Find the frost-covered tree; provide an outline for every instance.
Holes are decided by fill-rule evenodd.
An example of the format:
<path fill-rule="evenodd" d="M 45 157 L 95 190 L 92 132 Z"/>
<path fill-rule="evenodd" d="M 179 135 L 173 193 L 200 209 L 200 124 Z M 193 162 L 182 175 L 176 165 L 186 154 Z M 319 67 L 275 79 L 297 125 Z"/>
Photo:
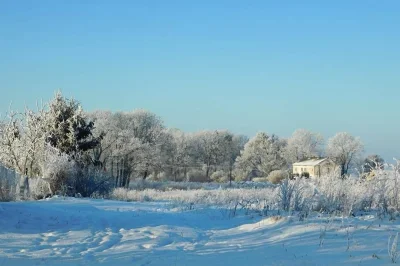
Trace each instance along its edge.
<path fill-rule="evenodd" d="M 333 137 L 329 139 L 326 150 L 326 154 L 338 164 L 341 168 L 341 177 L 347 174 L 351 166 L 363 152 L 364 147 L 359 137 L 355 137 L 346 132 L 340 132 Z"/>
<path fill-rule="evenodd" d="M 168 136 L 167 148 L 164 153 L 166 157 L 164 161 L 165 165 L 164 170 L 166 175 L 168 175 L 175 181 L 182 180 L 186 178 L 187 172 L 190 166 L 194 164 L 191 154 L 191 148 L 190 135 L 183 132 L 177 129 L 169 129 L 165 131 Z"/>
<path fill-rule="evenodd" d="M 287 146 L 285 150 L 285 156 L 288 162 L 292 163 L 306 159 L 312 157 L 317 157 L 321 155 L 321 147 L 323 143 L 323 139 L 322 135 L 318 133 L 314 133 L 308 130 L 304 129 L 297 129 L 288 140 Z"/>
<path fill-rule="evenodd" d="M 225 151 L 225 165 L 227 169 L 229 182 L 231 183 L 233 179 L 233 175 L 235 163 L 237 158 L 240 156 L 240 152 L 244 149 L 245 145 L 248 141 L 248 140 L 247 136 L 241 135 L 234 135 L 226 139 L 225 146 L 224 145 Z"/>
<path fill-rule="evenodd" d="M 45 134 L 45 115 L 43 107 L 40 107 L 36 113 L 26 108 L 24 112 L 20 113 L 9 110 L 8 117 L 2 121 L 0 129 L 0 160 L 7 166 L 15 169 L 22 174 L 27 174 L 31 176 L 36 176 L 40 175 L 40 168 L 39 164 L 43 154 Z"/>
<path fill-rule="evenodd" d="M 105 155 L 109 158 L 107 166 L 110 171 L 111 169 L 111 174 L 116 177 L 116 186 L 123 186 L 129 179 L 130 175 L 141 172 L 145 167 L 144 165 L 145 157 L 149 149 L 148 145 L 146 145 L 138 138 L 134 135 L 133 124 L 133 119 L 132 112 L 118 112 L 111 115 L 109 123 L 108 123 L 105 128 L 100 127 L 96 128 L 101 130 L 104 135 L 100 145 L 109 150 Z"/>
<path fill-rule="evenodd" d="M 23 118 L 21 114 L 11 111 L 8 114 L 6 119 L 2 121 L 2 125 L 0 128 L 0 134 L 1 138 L 0 145 L 0 159 L 3 164 L 10 168 L 16 169 L 19 173 L 24 174 L 26 166 L 28 162 L 28 152 L 25 146 L 26 143 L 24 134 L 23 133 Z"/>
<path fill-rule="evenodd" d="M 212 173 L 217 170 L 217 168 L 225 163 L 229 159 L 229 145 L 231 145 L 233 134 L 225 130 L 217 130 L 215 131 L 203 131 L 195 133 L 192 138 L 193 151 L 194 160 L 201 164 L 203 164 L 205 168 L 205 177 L 209 180 Z"/>
<path fill-rule="evenodd" d="M 127 186 L 131 175 L 141 175 L 145 180 L 152 171 L 160 171 L 166 158 L 165 152 L 169 146 L 169 137 L 165 130 L 162 120 L 155 114 L 145 110 L 140 109 L 129 112 L 118 112 L 114 113 L 101 111 L 97 111 L 87 115 L 93 118 L 96 123 L 96 127 L 93 132 L 98 137 L 102 138 L 98 147 L 93 150 L 92 159 L 96 162 L 111 171 L 113 176 L 117 177 L 116 185 Z"/>
<path fill-rule="evenodd" d="M 266 177 L 271 171 L 276 170 L 280 170 L 287 164 L 283 156 L 284 150 L 286 144 L 285 141 L 281 140 L 275 135 L 270 136 L 263 132 L 261 132 L 247 142 L 241 154 L 236 161 L 236 167 L 242 174 L 246 178 L 250 173 L 255 172 L 260 176 Z"/>
<path fill-rule="evenodd" d="M 53 192 L 60 190 L 62 186 L 68 187 L 71 193 L 76 192 L 87 195 L 100 187 L 104 188 L 105 180 L 100 180 L 97 184 L 88 174 L 88 168 L 92 164 L 87 160 L 89 151 L 97 146 L 100 140 L 91 134 L 94 127 L 93 122 L 89 121 L 83 112 L 81 107 L 77 102 L 65 98 L 58 92 L 49 104 L 43 105 L 35 111 L 26 108 L 24 112 L 20 113 L 10 111 L 7 119 L 2 121 L 0 136 L 0 159 L 2 163 L 22 174 L 26 174 L 30 177 L 40 176 L 49 181 Z M 72 167 L 77 174 L 71 175 Z"/>
<path fill-rule="evenodd" d="M 155 164 L 156 160 L 154 160 L 158 151 L 162 150 L 161 146 L 165 143 L 163 143 L 165 139 L 164 131 L 165 127 L 164 128 L 163 122 L 160 117 L 151 112 L 142 109 L 138 109 L 129 114 L 128 113 L 129 119 L 128 129 L 133 135 L 141 144 L 141 149 L 139 150 L 142 154 L 138 156 L 140 159 L 140 168 L 142 169 L 137 168 L 142 174 L 143 179 L 146 179 L 156 166 Z"/>
<path fill-rule="evenodd" d="M 76 164 L 75 160 L 68 155 L 64 153 L 60 153 L 58 149 L 53 147 L 47 144 L 44 150 L 43 160 L 41 163 L 42 177 L 48 182 L 50 187 L 51 193 L 64 190 L 69 187 L 75 187 L 76 180 L 78 173 L 79 168 Z"/>
<path fill-rule="evenodd" d="M 194 164 L 193 157 L 192 159 L 191 152 L 192 147 L 191 144 L 190 135 L 184 133 L 180 131 L 175 131 L 175 134 L 173 134 L 173 140 L 175 144 L 176 149 L 175 158 L 174 162 L 177 168 L 176 170 L 180 171 L 184 178 L 185 176 L 186 178 L 187 172 L 189 167 Z"/>
<path fill-rule="evenodd" d="M 156 166 L 155 164 L 156 160 L 154 160 L 158 150 L 159 151 L 163 150 L 161 146 L 165 144 L 164 142 L 165 138 L 165 134 L 163 122 L 160 117 L 151 112 L 142 109 L 138 109 L 133 111 L 132 113 L 128 114 L 129 118 L 128 130 L 133 133 L 133 137 L 137 139 L 141 144 L 141 149 L 138 151 L 143 154 L 138 156 L 140 159 L 140 169 L 138 169 L 142 174 L 143 179 L 146 179 Z"/>
<path fill-rule="evenodd" d="M 114 117 L 114 114 L 110 111 L 97 110 L 89 113 L 87 113 L 88 118 L 96 124 L 91 133 L 100 140 L 99 144 L 91 151 L 91 155 L 92 161 L 94 165 L 99 166 L 106 168 L 107 163 L 110 161 L 113 154 L 112 152 L 114 147 L 118 140 L 121 132 L 117 125 L 117 121 Z"/>
<path fill-rule="evenodd" d="M 46 115 L 44 107 L 42 106 L 35 112 L 26 108 L 24 114 L 25 120 L 24 127 L 25 145 L 27 152 L 29 162 L 25 168 L 28 175 L 32 177 L 34 176 L 38 176 L 42 173 L 41 170 L 41 163 L 45 152 L 46 122 Z"/>
<path fill-rule="evenodd" d="M 385 162 L 383 158 L 380 156 L 376 154 L 374 154 L 366 157 L 363 161 L 363 169 L 365 173 L 369 173 L 375 169 L 383 169 L 384 167 Z"/>
<path fill-rule="evenodd" d="M 62 153 L 69 155 L 75 159 L 83 152 L 93 149 L 100 143 L 100 139 L 93 136 L 92 131 L 94 127 L 94 123 L 88 120 L 80 104 L 74 100 L 68 99 L 62 96 L 62 95 L 59 91 L 49 104 L 48 109 L 49 109 L 46 113 L 46 142 L 50 144 L 51 146 L 57 148 Z"/>

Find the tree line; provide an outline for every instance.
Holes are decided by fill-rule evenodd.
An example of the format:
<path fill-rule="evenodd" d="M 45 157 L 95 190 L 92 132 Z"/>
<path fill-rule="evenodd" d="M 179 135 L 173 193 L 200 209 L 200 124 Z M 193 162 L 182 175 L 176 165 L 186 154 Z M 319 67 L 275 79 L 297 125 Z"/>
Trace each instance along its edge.
<path fill-rule="evenodd" d="M 79 102 L 64 97 L 59 91 L 49 103 L 38 106 L 36 110 L 26 109 L 22 112 L 9 111 L 0 121 L 0 161 L 6 166 L 31 177 L 43 177 L 51 181 L 54 190 L 58 190 L 65 186 L 86 195 L 105 186 L 115 186 L 128 187 L 132 178 L 181 181 L 224 182 L 235 180 L 247 180 L 253 177 L 268 177 L 273 171 L 290 172 L 292 163 L 314 157 L 328 156 L 341 166 L 341 175 L 346 175 L 352 167 L 362 161 L 363 145 L 360 139 L 344 132 L 338 133 L 327 141 L 325 146 L 322 135 L 303 129 L 298 129 L 288 138 L 281 138 L 277 135 L 260 132 L 250 139 L 246 136 L 233 133 L 227 130 L 213 130 L 187 133 L 177 129 L 166 127 L 160 117 L 151 112 L 140 109 L 128 112 L 115 112 L 100 110 L 86 113 Z M 376 155 L 365 159 L 365 162 L 382 162 L 381 158 Z M 364 171 L 370 171 L 371 163 L 370 168 L 364 167 Z M 361 162 L 361 169 L 366 164 Z"/>

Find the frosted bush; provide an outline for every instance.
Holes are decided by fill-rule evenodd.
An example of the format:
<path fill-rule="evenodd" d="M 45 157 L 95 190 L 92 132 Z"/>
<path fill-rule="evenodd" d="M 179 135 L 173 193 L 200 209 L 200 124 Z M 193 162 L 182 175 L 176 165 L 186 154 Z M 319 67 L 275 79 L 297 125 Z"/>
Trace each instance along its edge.
<path fill-rule="evenodd" d="M 112 199 L 128 201 L 167 201 L 186 204 L 192 203 L 192 204 L 215 205 L 228 207 L 233 205 L 240 201 L 245 202 L 250 202 L 254 204 L 267 204 L 271 206 L 276 204 L 275 192 L 273 188 L 255 189 L 226 189 L 204 190 L 179 190 L 161 191 L 153 189 L 146 189 L 141 191 L 129 190 L 122 188 L 116 188 L 111 194 Z"/>
<path fill-rule="evenodd" d="M 52 194 L 52 191 L 51 191 L 49 182 L 46 181 L 41 178 L 29 178 L 29 183 L 30 195 L 32 199 L 40 199 L 46 197 L 46 195 Z"/>
<path fill-rule="evenodd" d="M 127 195 L 129 191 L 134 191 L 132 190 L 128 190 L 124 188 L 115 188 L 112 192 L 110 196 L 113 199 L 125 201 L 129 201 L 128 197 Z"/>
<path fill-rule="evenodd" d="M 369 202 L 367 196 L 366 191 L 367 187 L 361 180 L 357 179 L 344 179 L 340 178 L 335 175 L 331 175 L 325 176 L 317 180 L 316 186 L 318 191 L 319 197 L 318 203 L 316 206 L 317 210 L 326 212 L 330 213 L 335 211 L 343 213 L 349 215 L 353 213 L 354 211 L 364 209 Z"/>
<path fill-rule="evenodd" d="M 166 172 L 162 172 L 158 174 L 157 177 L 158 178 L 154 178 L 157 180 L 166 181 L 170 180 L 169 176 Z"/>
<path fill-rule="evenodd" d="M 79 193 L 85 197 L 101 197 L 108 194 L 112 189 L 115 184 L 115 180 L 99 169 L 94 167 L 87 167 L 81 170 L 80 174 L 75 178 L 74 184 L 75 186 L 71 192 L 75 193 Z"/>
<path fill-rule="evenodd" d="M 400 183 L 399 176 L 395 168 L 399 166 L 398 160 L 396 164 L 392 165 L 388 170 L 376 169 L 373 179 L 352 178 L 342 179 L 333 174 L 319 178 L 314 180 L 317 192 L 317 203 L 313 208 L 319 211 L 334 212 L 334 211 L 349 215 L 353 214 L 358 211 L 367 211 L 373 209 L 379 209 L 386 213 L 389 207 L 399 210 L 399 197 L 398 188 Z"/>
<path fill-rule="evenodd" d="M 158 182 L 175 181 L 184 181 L 184 179 L 182 175 L 176 175 L 172 173 L 170 172 L 172 171 L 168 171 L 166 172 L 162 172 L 155 174 L 154 173 L 150 174 L 146 180 Z"/>
<path fill-rule="evenodd" d="M 47 146 L 45 154 L 45 158 L 42 164 L 42 170 L 43 176 L 50 184 L 51 190 L 55 193 L 62 190 L 66 186 L 72 186 L 74 182 L 77 175 L 77 168 L 75 163 L 68 155 L 60 153 L 57 149 Z"/>
<path fill-rule="evenodd" d="M 187 174 L 187 181 L 192 182 L 207 182 L 209 181 L 204 172 L 205 171 L 195 169 L 191 169 Z"/>
<path fill-rule="evenodd" d="M 266 177 L 256 177 L 251 180 L 254 182 L 269 182 L 268 178 Z"/>
<path fill-rule="evenodd" d="M 308 211 L 311 207 L 314 197 L 314 189 L 310 182 L 308 182 L 302 179 L 290 180 L 287 178 L 282 181 L 282 183 L 276 188 L 275 192 L 278 196 L 279 208 L 285 211 L 293 210 L 296 211 Z"/>
<path fill-rule="evenodd" d="M 231 187 L 228 183 L 203 183 L 181 182 L 158 182 L 136 181 L 132 182 L 132 187 L 136 190 L 117 189 L 113 191 L 112 198 L 121 200 L 142 201 L 169 201 L 181 204 L 202 204 L 220 206 L 236 209 L 236 208 L 260 210 L 278 210 L 305 212 L 312 210 L 322 212 L 340 214 L 346 216 L 355 215 L 360 211 L 366 211 L 377 210 L 384 215 L 400 209 L 400 196 L 399 187 L 400 183 L 399 161 L 386 170 L 376 169 L 374 178 L 369 180 L 361 178 L 340 178 L 336 173 L 313 179 L 302 179 L 292 180 L 286 179 L 279 185 L 275 185 L 268 182 L 233 182 Z"/>
<path fill-rule="evenodd" d="M 269 174 L 267 180 L 274 184 L 278 184 L 279 183 L 283 180 L 288 177 L 288 176 L 287 172 L 280 170 L 277 170 L 273 171 Z"/>
<path fill-rule="evenodd" d="M 215 182 L 225 182 L 229 181 L 229 178 L 227 173 L 221 170 L 219 170 L 215 172 L 211 175 L 211 180 L 213 180 Z"/>
<path fill-rule="evenodd" d="M 230 183 L 228 182 L 224 183 L 206 182 L 185 182 L 163 181 L 154 181 L 144 180 L 140 178 L 130 182 L 129 188 L 135 190 L 154 189 L 163 191 L 168 190 L 189 190 L 200 189 L 211 190 L 221 188 L 225 189 L 226 188 L 266 188 L 270 187 L 272 188 L 276 186 L 270 183 L 261 183 L 249 181 L 245 182 L 234 182 Z"/>

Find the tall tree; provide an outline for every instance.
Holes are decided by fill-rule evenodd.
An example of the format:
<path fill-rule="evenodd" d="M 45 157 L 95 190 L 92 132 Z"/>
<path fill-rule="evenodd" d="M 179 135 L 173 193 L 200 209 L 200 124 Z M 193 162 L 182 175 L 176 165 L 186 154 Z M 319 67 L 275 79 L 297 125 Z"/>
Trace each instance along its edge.
<path fill-rule="evenodd" d="M 8 167 L 16 169 L 19 173 L 23 174 L 24 173 L 28 158 L 28 151 L 25 146 L 26 140 L 23 130 L 23 117 L 18 113 L 10 111 L 6 120 L 2 121 L 2 125 L 0 128 L 0 134 L 1 138 L 0 145 L 0 161 Z"/>
<path fill-rule="evenodd" d="M 285 145 L 286 145 L 285 141 L 281 140 L 275 135 L 270 136 L 263 132 L 261 132 L 247 142 L 241 154 L 237 159 L 236 164 L 237 169 L 247 178 L 250 173 L 254 171 L 258 173 L 262 176 L 268 176 L 269 173 L 274 170 L 279 170 L 286 166 L 286 162 L 283 155 Z"/>
<path fill-rule="evenodd" d="M 227 166 L 229 181 L 230 185 L 233 179 L 233 172 L 236 160 L 240 155 L 240 152 L 244 149 L 245 145 L 248 141 L 248 140 L 247 136 L 241 135 L 235 135 L 227 138 L 225 144 L 226 142 L 225 149 L 225 163 Z"/>
<path fill-rule="evenodd" d="M 100 144 L 94 151 L 92 155 L 93 160 L 110 169 L 117 178 L 117 183 L 126 186 L 129 182 L 130 175 L 141 175 L 145 180 L 149 174 L 154 171 L 158 171 L 162 168 L 163 162 L 166 158 L 165 151 L 169 149 L 169 137 L 165 130 L 162 120 L 153 113 L 140 109 L 129 112 L 116 112 L 116 113 L 97 111 L 89 114 L 96 122 L 95 135 L 103 137 Z"/>
<path fill-rule="evenodd" d="M 346 132 L 339 132 L 333 137 L 329 139 L 326 150 L 326 154 L 338 164 L 341 168 L 341 176 L 348 174 L 349 169 L 354 162 L 356 161 L 363 151 L 364 147 L 359 137 L 355 137 Z"/>
<path fill-rule="evenodd" d="M 74 100 L 63 97 L 59 91 L 49 104 L 49 109 L 46 115 L 46 142 L 57 149 L 61 152 L 71 156 L 72 158 L 77 159 L 77 156 L 81 153 L 95 148 L 100 142 L 101 137 L 95 138 L 92 133 L 95 124 L 87 119 L 80 104 Z"/>
<path fill-rule="evenodd" d="M 117 142 L 121 133 L 121 129 L 117 125 L 118 121 L 115 116 L 111 111 L 96 110 L 92 112 L 87 113 L 88 118 L 95 123 L 95 127 L 92 132 L 92 133 L 96 138 L 100 139 L 99 145 L 92 149 L 91 155 L 92 163 L 97 166 L 102 166 L 100 167 L 106 168 L 108 163 L 110 163 L 111 158 Z"/>
<path fill-rule="evenodd" d="M 321 155 L 321 147 L 323 143 L 323 138 L 321 134 L 315 133 L 305 129 L 297 129 L 288 140 L 288 144 L 285 150 L 285 154 L 288 161 L 292 163 L 306 159 L 310 157 L 317 157 Z"/>
<path fill-rule="evenodd" d="M 227 154 L 227 150 L 233 137 L 232 133 L 224 130 L 218 130 L 214 131 L 202 131 L 195 134 L 192 139 L 194 147 L 194 155 L 197 159 L 197 161 L 205 166 L 205 174 L 207 179 L 210 180 L 212 172 L 216 171 L 218 166 L 220 166 L 228 159 Z"/>
<path fill-rule="evenodd" d="M 165 132 L 165 128 L 163 122 L 160 117 L 151 112 L 141 109 L 137 109 L 139 110 L 134 110 L 131 114 L 131 130 L 133 130 L 134 137 L 138 139 L 143 145 L 143 152 L 144 156 L 142 158 L 143 167 L 142 172 L 143 179 L 146 179 L 151 172 L 156 167 L 154 158 L 157 154 L 157 151 L 161 151 L 166 139 Z"/>
<path fill-rule="evenodd" d="M 7 119 L 1 122 L 0 133 L 0 160 L 7 166 L 15 169 L 22 174 L 27 174 L 31 176 L 37 176 L 41 174 L 39 164 L 42 159 L 44 150 L 45 128 L 45 113 L 43 107 L 40 107 L 36 113 L 26 108 L 24 112 L 20 113 L 12 111 L 9 111 Z"/>
<path fill-rule="evenodd" d="M 188 168 L 194 164 L 193 158 L 191 154 L 190 136 L 181 131 L 177 129 L 168 129 L 168 133 L 170 136 L 170 145 L 168 151 L 167 159 L 165 160 L 166 164 L 166 168 L 170 170 L 166 173 L 172 175 L 174 181 L 185 178 L 187 173 Z"/>

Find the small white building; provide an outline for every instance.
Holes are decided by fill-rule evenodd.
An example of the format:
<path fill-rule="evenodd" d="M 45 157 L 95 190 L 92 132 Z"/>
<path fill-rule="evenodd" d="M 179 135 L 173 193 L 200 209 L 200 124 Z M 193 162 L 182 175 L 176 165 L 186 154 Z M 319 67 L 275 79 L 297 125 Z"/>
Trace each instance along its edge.
<path fill-rule="evenodd" d="M 310 177 L 320 177 L 320 176 L 328 174 L 339 169 L 340 169 L 338 165 L 334 163 L 331 159 L 327 158 L 319 158 L 315 159 L 310 159 L 303 161 L 294 163 L 293 166 L 293 174 L 295 175 L 304 176 L 305 173 L 308 173 Z"/>

